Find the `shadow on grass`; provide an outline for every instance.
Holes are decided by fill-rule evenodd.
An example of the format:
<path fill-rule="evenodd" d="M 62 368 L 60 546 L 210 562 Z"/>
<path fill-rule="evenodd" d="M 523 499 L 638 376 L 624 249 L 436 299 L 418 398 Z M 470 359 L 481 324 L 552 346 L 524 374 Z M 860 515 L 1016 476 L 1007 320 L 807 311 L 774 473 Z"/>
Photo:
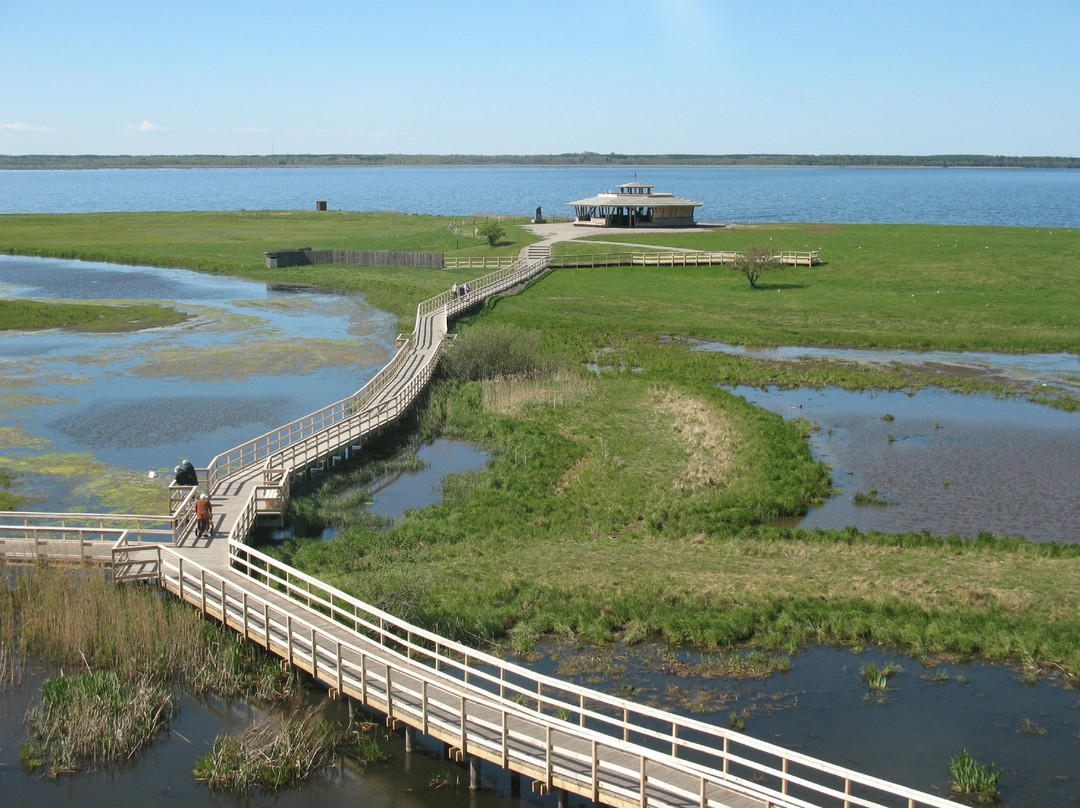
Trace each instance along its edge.
<path fill-rule="evenodd" d="M 807 284 L 787 283 L 777 283 L 773 284 L 767 283 L 758 283 L 754 290 L 758 291 L 790 289 L 802 289 L 807 288 Z"/>

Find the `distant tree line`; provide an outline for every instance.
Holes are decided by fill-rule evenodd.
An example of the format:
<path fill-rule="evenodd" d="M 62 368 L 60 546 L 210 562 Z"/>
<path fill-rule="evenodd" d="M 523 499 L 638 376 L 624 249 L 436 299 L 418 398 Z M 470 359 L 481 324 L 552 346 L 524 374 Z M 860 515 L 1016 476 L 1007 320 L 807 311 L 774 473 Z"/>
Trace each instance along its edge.
<path fill-rule="evenodd" d="M 315 166 L 496 165 L 547 165 L 708 166 L 869 166 L 914 167 L 1080 168 L 1080 157 L 973 155 L 828 155 L 750 154 L 711 155 L 697 154 L 656 154 L 652 155 L 586 152 L 543 155 L 309 154 L 250 155 L 0 155 L 0 169 L 52 169 Z"/>

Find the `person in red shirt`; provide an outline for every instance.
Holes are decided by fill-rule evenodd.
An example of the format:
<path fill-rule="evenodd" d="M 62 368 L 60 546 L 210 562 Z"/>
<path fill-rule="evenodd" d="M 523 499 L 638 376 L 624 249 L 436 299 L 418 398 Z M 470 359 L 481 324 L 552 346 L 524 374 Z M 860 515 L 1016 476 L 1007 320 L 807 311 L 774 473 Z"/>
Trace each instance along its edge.
<path fill-rule="evenodd" d="M 197 520 L 196 538 L 207 537 L 212 535 L 211 521 L 213 513 L 213 508 L 212 503 L 207 494 L 201 494 L 195 503 L 195 509 Z"/>

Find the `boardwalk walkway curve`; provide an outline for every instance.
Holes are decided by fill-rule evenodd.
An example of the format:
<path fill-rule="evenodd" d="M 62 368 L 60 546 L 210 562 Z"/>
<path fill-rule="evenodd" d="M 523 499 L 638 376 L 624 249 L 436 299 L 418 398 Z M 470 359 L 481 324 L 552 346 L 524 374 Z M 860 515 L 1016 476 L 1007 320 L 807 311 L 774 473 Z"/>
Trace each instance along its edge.
<path fill-rule="evenodd" d="M 402 338 L 393 359 L 356 394 L 214 457 L 203 476 L 218 506 L 218 520 L 228 539 L 193 540 L 191 511 L 196 489 L 178 490 L 169 516 L 0 513 L 0 558 L 15 562 L 46 558 L 111 564 L 116 580 L 150 580 L 325 684 L 334 698 L 350 697 L 385 714 L 388 724 L 420 731 L 447 744 L 453 756 L 478 768 L 481 759 L 533 779 L 534 791 L 575 793 L 612 807 L 819 808 L 946 808 L 954 802 L 850 770 L 724 728 L 628 701 L 532 671 L 452 641 L 387 614 L 251 548 L 245 543 L 261 514 L 280 511 L 288 497 L 290 481 L 297 472 L 330 461 L 404 413 L 430 380 L 447 336 L 447 321 L 471 306 L 539 276 L 548 269 L 548 249 L 534 244 L 520 261 L 474 281 L 466 298 L 444 293 L 418 305 L 415 332 Z"/>

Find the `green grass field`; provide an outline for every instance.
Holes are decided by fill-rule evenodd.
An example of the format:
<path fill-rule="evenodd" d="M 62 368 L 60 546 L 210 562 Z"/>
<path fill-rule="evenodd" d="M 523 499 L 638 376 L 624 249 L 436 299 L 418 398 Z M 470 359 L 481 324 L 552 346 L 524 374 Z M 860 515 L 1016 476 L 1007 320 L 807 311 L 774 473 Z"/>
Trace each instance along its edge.
<path fill-rule="evenodd" d="M 211 273 L 230 274 L 273 282 L 303 281 L 332 288 L 364 291 L 372 305 L 403 315 L 403 325 L 411 330 L 416 303 L 469 278 L 471 274 L 417 269 L 404 272 L 390 268 L 317 267 L 266 269 L 264 252 L 284 248 L 400 250 L 443 252 L 447 255 L 510 256 L 537 239 L 512 222 L 504 223 L 507 235 L 495 249 L 470 235 L 455 235 L 452 227 L 464 219 L 390 213 L 364 213 L 300 211 L 243 211 L 235 212 L 173 212 L 30 215 L 0 215 L 0 253 L 69 258 L 151 266 L 182 267 Z M 463 228 L 471 235 L 472 223 Z"/>
<path fill-rule="evenodd" d="M 1012 351 L 1080 351 L 1080 230 L 856 225 L 766 225 L 684 235 L 634 234 L 634 241 L 708 249 L 736 249 L 761 242 L 792 250 L 821 249 L 821 267 L 777 270 L 752 291 L 744 279 L 721 267 L 557 270 L 453 325 L 463 337 L 492 325 L 540 335 L 536 371 L 520 378 L 469 382 L 444 378 L 419 413 L 422 434 L 463 437 L 489 449 L 494 457 L 484 471 L 450 477 L 444 504 L 411 513 L 386 532 L 358 518 L 331 541 L 298 542 L 283 551 L 297 564 L 396 613 L 472 643 L 510 639 L 523 647 L 547 632 L 596 639 L 653 637 L 717 647 L 748 643 L 789 648 L 807 642 L 879 643 L 921 654 L 970 654 L 1022 664 L 1030 670 L 1080 671 L 1080 547 L 1032 544 L 1021 540 L 785 530 L 766 525 L 773 516 L 799 513 L 827 491 L 827 471 L 808 454 L 804 424 L 787 422 L 717 388 L 719 384 L 804 384 L 893 389 L 937 383 L 961 390 L 980 383 L 901 368 L 863 368 L 822 362 L 781 365 L 689 350 L 688 338 L 759 344 L 821 344 Z M 486 245 L 460 247 L 442 219 L 421 216 L 274 212 L 225 214 L 105 214 L 63 217 L 0 216 L 0 250 L 165 265 L 362 290 L 372 304 L 396 312 L 409 329 L 417 302 L 469 277 L 435 270 L 336 267 L 266 270 L 262 251 L 279 247 L 412 248 L 456 245 L 457 254 L 492 254 Z M 500 253 L 513 254 L 533 238 L 512 224 Z M 596 240 L 559 249 L 627 251 Z"/>

